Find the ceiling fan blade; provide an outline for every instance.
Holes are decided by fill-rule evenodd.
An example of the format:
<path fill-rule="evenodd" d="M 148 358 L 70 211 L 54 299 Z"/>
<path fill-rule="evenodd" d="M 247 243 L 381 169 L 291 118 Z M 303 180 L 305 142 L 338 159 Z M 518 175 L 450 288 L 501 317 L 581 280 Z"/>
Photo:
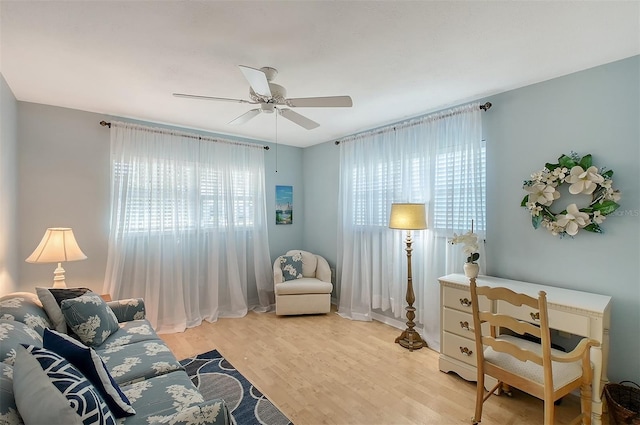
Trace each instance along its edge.
<path fill-rule="evenodd" d="M 261 112 L 261 108 L 258 108 L 250 110 L 249 111 L 241 115 L 228 123 L 228 124 L 237 125 L 243 124 L 245 123 L 257 115 Z"/>
<path fill-rule="evenodd" d="M 272 96 L 268 81 L 266 76 L 264 72 L 258 69 L 253 68 L 245 66 L 239 65 L 240 70 L 241 70 L 255 93 L 262 96 L 270 97 Z"/>
<path fill-rule="evenodd" d="M 174 98 L 175 97 L 188 98 L 192 99 L 209 100 L 224 101 L 238 103 L 242 103 L 255 104 L 256 102 L 249 101 L 241 99 L 224 98 L 207 96 L 197 95 L 178 93 L 173 93 Z"/>
<path fill-rule="evenodd" d="M 351 107 L 353 104 L 352 100 L 350 96 L 330 96 L 328 97 L 320 97 L 298 98 L 292 98 L 286 100 L 287 105 L 291 107 Z"/>
<path fill-rule="evenodd" d="M 314 121 L 303 116 L 289 109 L 282 109 L 278 112 L 284 117 L 308 130 L 311 130 L 318 127 L 320 125 Z"/>

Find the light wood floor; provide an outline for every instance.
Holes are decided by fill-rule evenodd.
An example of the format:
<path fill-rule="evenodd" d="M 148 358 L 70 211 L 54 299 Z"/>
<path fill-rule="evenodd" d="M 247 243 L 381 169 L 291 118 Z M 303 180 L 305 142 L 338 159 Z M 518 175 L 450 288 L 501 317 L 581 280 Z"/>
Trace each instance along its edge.
<path fill-rule="evenodd" d="M 183 333 L 160 335 L 179 359 L 216 349 L 297 425 L 334 424 L 440 424 L 470 424 L 475 402 L 475 385 L 454 375 L 438 371 L 438 354 L 429 348 L 410 352 L 393 342 L 399 330 L 379 322 L 358 322 L 344 319 L 336 314 L 301 316 L 277 316 L 273 313 L 251 313 L 241 319 L 221 319 L 215 323 L 205 323 Z M 515 389 L 513 397 L 494 396 L 485 402 L 482 425 L 543 424 L 543 403 Z M 568 396 L 556 410 L 556 423 L 566 424 L 579 413 L 578 397 Z"/>

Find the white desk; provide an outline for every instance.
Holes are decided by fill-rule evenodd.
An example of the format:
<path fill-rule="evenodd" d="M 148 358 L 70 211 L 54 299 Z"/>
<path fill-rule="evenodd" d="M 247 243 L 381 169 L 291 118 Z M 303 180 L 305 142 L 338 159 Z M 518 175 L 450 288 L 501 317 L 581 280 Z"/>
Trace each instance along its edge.
<path fill-rule="evenodd" d="M 591 358 L 594 368 L 592 406 L 592 420 L 594 425 L 601 425 L 602 407 L 601 395 L 603 386 L 607 383 L 607 368 L 609 341 L 610 307 L 611 297 L 578 291 L 480 275 L 477 279 L 477 286 L 505 287 L 517 292 L 536 297 L 539 291 L 545 291 L 547 295 L 550 328 L 576 335 L 589 337 L 601 343 L 600 347 L 591 347 Z M 475 346 L 472 324 L 469 284 L 469 279 L 461 274 L 452 274 L 440 278 L 441 292 L 441 350 L 439 358 L 439 369 L 444 372 L 454 372 L 466 380 L 473 381 L 477 380 L 476 357 L 472 354 Z M 527 317 L 526 311 L 518 319 L 531 322 L 531 317 Z M 488 308 L 496 312 L 496 305 L 489 305 L 490 301 L 485 299 Z"/>

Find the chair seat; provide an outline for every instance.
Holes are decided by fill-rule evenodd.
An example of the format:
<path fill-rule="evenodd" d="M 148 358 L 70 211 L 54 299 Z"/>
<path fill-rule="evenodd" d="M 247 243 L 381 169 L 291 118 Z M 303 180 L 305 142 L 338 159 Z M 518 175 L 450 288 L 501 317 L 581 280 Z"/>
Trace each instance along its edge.
<path fill-rule="evenodd" d="M 280 295 L 314 294 L 326 294 L 331 293 L 333 289 L 333 285 L 329 282 L 325 282 L 315 278 L 300 278 L 275 284 L 275 294 Z"/>
<path fill-rule="evenodd" d="M 523 362 L 512 356 L 506 353 L 494 351 L 491 347 L 487 347 L 484 351 L 485 361 L 511 372 L 527 380 L 533 381 L 544 386 L 544 380 L 543 367 L 531 361 Z M 581 362 L 579 361 L 567 363 L 552 361 L 554 391 L 579 378 L 582 376 L 582 371 Z M 540 344 L 510 335 L 501 335 L 497 338 L 517 345 L 521 348 L 541 355 L 542 349 Z M 551 355 L 559 355 L 564 352 L 551 348 Z"/>

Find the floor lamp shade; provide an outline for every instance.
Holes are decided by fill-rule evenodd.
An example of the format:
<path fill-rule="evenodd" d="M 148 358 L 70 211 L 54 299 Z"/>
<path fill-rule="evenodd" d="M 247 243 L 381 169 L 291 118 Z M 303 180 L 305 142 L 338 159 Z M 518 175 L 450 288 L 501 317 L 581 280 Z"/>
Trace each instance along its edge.
<path fill-rule="evenodd" d="M 87 258 L 78 245 L 71 228 L 48 228 L 39 244 L 33 252 L 25 261 L 31 263 L 58 263 L 58 267 L 54 272 L 54 287 L 66 287 L 64 275 L 64 270 L 61 266 L 62 262 L 83 260 Z"/>
<path fill-rule="evenodd" d="M 389 224 L 389 228 L 403 230 L 419 230 L 427 228 L 426 217 L 425 204 L 413 203 L 392 203 Z"/>
<path fill-rule="evenodd" d="M 391 209 L 389 223 L 390 229 L 406 230 L 407 232 L 405 241 L 406 245 L 407 261 L 407 290 L 406 297 L 407 305 L 406 309 L 407 323 L 407 327 L 400 336 L 396 338 L 395 342 L 411 351 L 428 346 L 415 329 L 414 319 L 416 310 L 413 306 L 415 299 L 412 281 L 411 259 L 412 249 L 412 241 L 411 230 L 427 229 L 426 218 L 425 204 L 407 203 L 393 203 Z"/>

